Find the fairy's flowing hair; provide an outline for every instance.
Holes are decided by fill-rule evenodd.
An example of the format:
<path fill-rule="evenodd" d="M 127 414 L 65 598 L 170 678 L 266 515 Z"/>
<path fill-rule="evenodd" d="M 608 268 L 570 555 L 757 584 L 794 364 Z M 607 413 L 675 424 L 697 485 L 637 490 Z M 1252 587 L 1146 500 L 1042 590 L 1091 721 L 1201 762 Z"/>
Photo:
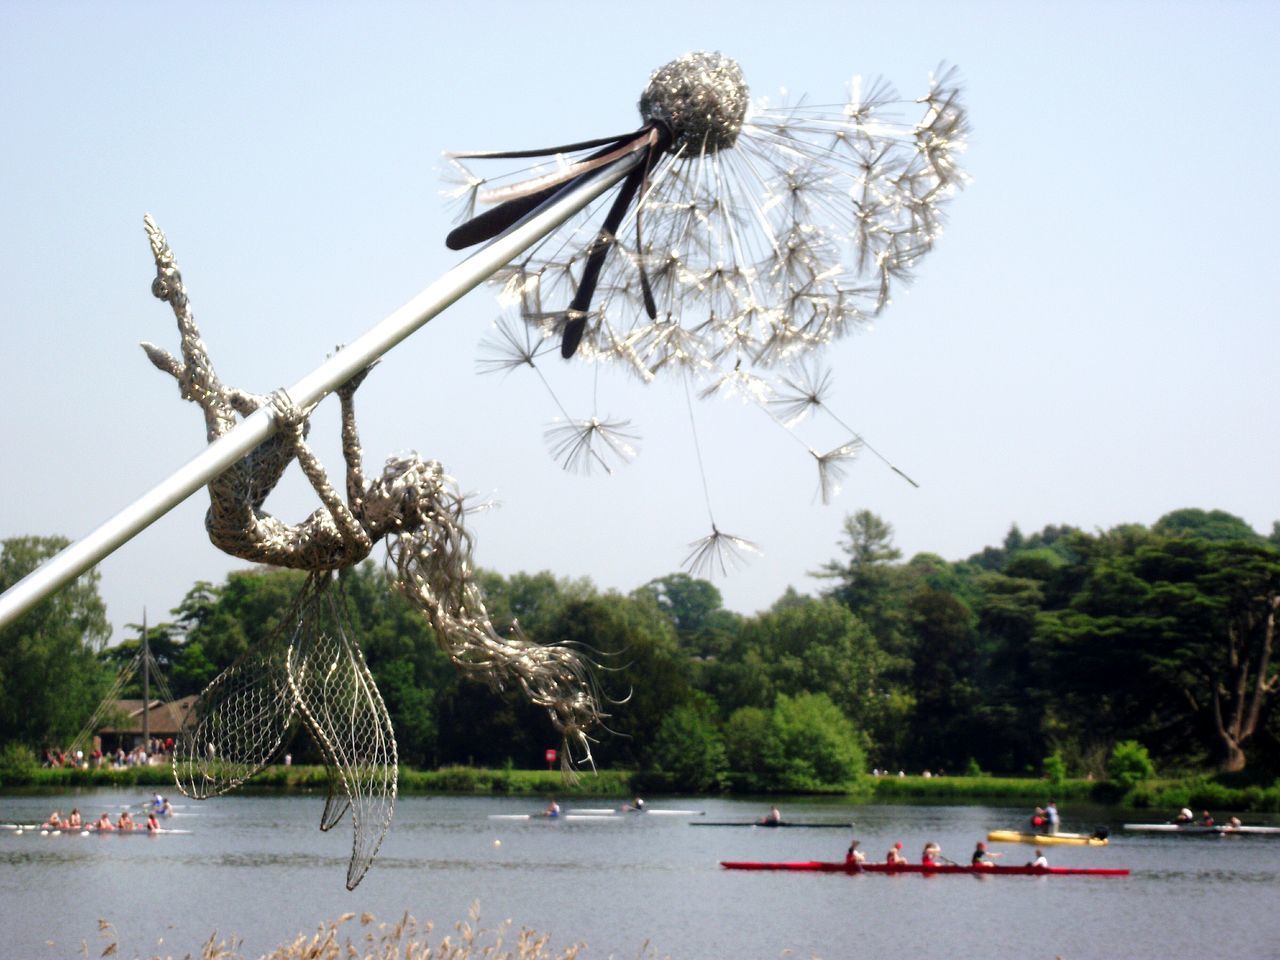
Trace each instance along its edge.
<path fill-rule="evenodd" d="M 402 506 L 396 526 L 387 532 L 388 563 L 394 567 L 397 588 L 427 617 L 434 629 L 440 647 L 458 667 L 489 682 L 497 690 L 516 685 L 533 704 L 544 707 L 563 738 L 562 767 L 569 774 L 575 765 L 592 762 L 588 732 L 602 720 L 590 661 L 566 645 L 534 643 L 514 624 L 505 637 L 493 627 L 474 576 L 471 535 L 465 528 L 466 501 L 439 463 L 412 455 L 389 458 L 374 493 Z"/>

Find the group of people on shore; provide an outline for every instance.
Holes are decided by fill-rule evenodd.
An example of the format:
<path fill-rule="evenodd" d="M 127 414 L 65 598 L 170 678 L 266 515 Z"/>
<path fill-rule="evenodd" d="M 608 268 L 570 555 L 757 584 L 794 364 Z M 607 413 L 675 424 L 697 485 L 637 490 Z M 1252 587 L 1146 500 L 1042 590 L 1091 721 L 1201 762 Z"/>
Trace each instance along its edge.
<path fill-rule="evenodd" d="M 941 855 L 941 846 L 934 841 L 929 841 L 924 846 L 919 864 L 926 867 L 943 865 L 964 866 Z M 976 845 L 970 860 L 970 866 L 976 868 L 996 866 L 995 859 L 1003 854 L 988 850 L 985 842 L 979 841 Z M 910 862 L 903 852 L 903 845 L 900 840 L 890 848 L 884 861 L 890 865 L 906 865 Z M 861 841 L 854 839 L 848 848 L 845 860 L 846 864 L 860 864 L 866 862 L 865 854 L 859 849 Z M 1038 847 L 1035 851 L 1035 858 L 1026 866 L 1048 868 L 1048 859 Z"/>

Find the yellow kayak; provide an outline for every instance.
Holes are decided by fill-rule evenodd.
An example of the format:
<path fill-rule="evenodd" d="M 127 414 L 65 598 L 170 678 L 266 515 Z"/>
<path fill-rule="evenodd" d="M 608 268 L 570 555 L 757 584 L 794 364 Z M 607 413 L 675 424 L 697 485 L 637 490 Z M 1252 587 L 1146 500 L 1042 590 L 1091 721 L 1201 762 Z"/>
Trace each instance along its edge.
<path fill-rule="evenodd" d="M 987 838 L 989 842 L 1022 843 L 1041 845 L 1059 845 L 1063 844 L 1101 846 L 1108 844 L 1108 838 L 1082 834 L 1060 833 L 1051 835 L 1027 833 L 1011 830 L 995 830 L 988 833 Z"/>

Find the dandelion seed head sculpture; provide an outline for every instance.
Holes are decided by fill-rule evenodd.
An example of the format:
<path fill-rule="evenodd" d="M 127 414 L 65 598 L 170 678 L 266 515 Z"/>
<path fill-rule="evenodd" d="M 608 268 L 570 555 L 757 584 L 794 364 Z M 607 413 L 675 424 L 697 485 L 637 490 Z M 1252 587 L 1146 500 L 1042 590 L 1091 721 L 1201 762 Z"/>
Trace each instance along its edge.
<path fill-rule="evenodd" d="M 210 506 L 205 522 L 211 540 L 227 553 L 255 562 L 306 571 L 310 574 L 276 631 L 261 645 L 248 651 L 204 689 L 174 750 L 174 776 L 183 793 L 199 798 L 224 793 L 244 782 L 272 759 L 297 724 L 304 725 L 324 756 L 331 784 L 320 827 L 329 830 L 350 810 L 355 834 L 346 885 L 354 889 L 370 866 L 391 821 L 397 787 L 397 751 L 390 716 L 360 651 L 337 572 L 360 562 L 384 538 L 396 586 L 431 623 L 440 646 L 461 669 L 498 687 L 513 686 L 542 708 L 565 737 L 564 763 L 590 762 L 588 731 L 600 720 L 590 666 L 570 648 L 536 645 L 517 630 L 500 636 L 491 623 L 474 577 L 464 497 L 439 463 L 411 455 L 389 458 L 379 478 L 366 482 L 354 411 L 354 396 L 368 369 L 337 388 L 346 476 L 345 502 L 306 443 L 309 411 L 296 407 L 282 390 L 265 397 L 229 387 L 219 381 L 194 321 L 183 282 L 165 236 L 148 216 L 146 224 L 157 269 L 152 293 L 172 306 L 181 339 L 181 360 L 152 344 L 142 344 L 152 364 L 177 380 L 182 396 L 202 408 L 210 442 L 227 434 L 238 419 L 267 406 L 274 410 L 278 432 L 208 483 Z M 306 519 L 290 525 L 262 508 L 289 465 L 297 461 L 323 505 Z"/>
<path fill-rule="evenodd" d="M 738 62 L 719 54 L 696 52 L 680 57 L 655 71 L 640 98 L 639 109 L 643 120 L 663 124 L 669 132 L 673 149 L 700 149 L 712 152 L 731 146 L 736 142 L 749 106 L 749 93 Z"/>
<path fill-rule="evenodd" d="M 878 316 L 940 237 L 948 201 L 966 180 L 957 163 L 969 125 L 954 70 L 940 69 L 918 99 L 901 99 L 885 81 L 853 79 L 842 103 L 752 103 L 741 67 L 720 53 L 694 52 L 656 69 L 638 101 L 642 127 L 630 133 L 544 149 L 449 154 L 450 174 L 465 219 L 445 241 L 456 250 L 491 238 L 602 170 L 625 165 L 619 186 L 495 277 L 503 300 L 527 326 L 534 340 L 516 338 L 505 320 L 489 369 L 537 368 L 535 341 L 559 339 L 562 357 L 620 363 L 647 382 L 674 373 L 701 399 L 735 395 L 776 411 L 787 428 L 823 404 L 830 376 L 804 372 L 803 362 Z M 601 418 L 564 415 L 563 425 L 547 432 L 554 456 L 567 468 L 591 467 Z M 746 541 L 722 533 L 711 518 L 712 534 L 693 543 L 685 565 L 695 571 L 726 570 L 725 554 L 740 554 Z M 827 454 L 814 453 L 824 503 L 835 494 L 844 465 L 862 448 L 883 457 L 845 424 L 848 439 Z M 542 157 L 555 164 L 485 177 L 466 164 Z M 774 389 L 768 377 L 783 364 L 802 369 Z"/>
<path fill-rule="evenodd" d="M 507 296 L 521 302 L 521 316 L 544 336 L 559 336 L 564 357 L 576 354 L 628 364 L 647 379 L 663 370 L 691 370 L 701 377 L 741 365 L 769 367 L 818 350 L 878 315 L 940 235 L 946 201 L 964 181 L 956 162 L 969 125 L 952 70 L 942 71 L 919 100 L 903 101 L 883 82 L 851 84 L 846 101 L 832 105 L 750 103 L 739 64 L 719 53 L 690 53 L 656 70 L 639 101 L 642 126 L 633 133 L 539 150 L 450 154 L 467 218 L 446 240 L 456 250 L 489 238 L 601 168 L 623 163 L 631 165 L 602 219 L 590 210 L 555 233 L 500 278 Z M 555 158 L 556 167 L 481 178 L 463 162 L 536 157 Z"/>

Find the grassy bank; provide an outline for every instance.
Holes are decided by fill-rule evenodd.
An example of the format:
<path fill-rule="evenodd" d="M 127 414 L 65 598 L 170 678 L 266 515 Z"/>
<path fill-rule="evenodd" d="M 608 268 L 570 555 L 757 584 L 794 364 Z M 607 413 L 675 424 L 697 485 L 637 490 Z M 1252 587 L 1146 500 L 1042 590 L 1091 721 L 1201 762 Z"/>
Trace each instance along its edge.
<path fill-rule="evenodd" d="M 865 779 L 844 795 L 854 801 L 888 803 L 905 801 L 961 804 L 998 802 L 1026 806 L 1042 804 L 1052 797 L 1060 801 L 1082 801 L 1139 809 L 1171 811 L 1185 806 L 1215 811 L 1280 813 L 1280 780 L 1270 786 L 1231 787 L 1206 777 L 1145 781 L 1126 791 L 1112 783 L 1072 779 L 1053 782 L 1039 778 L 885 776 Z M 400 769 L 399 790 L 402 794 L 444 794 L 509 796 L 628 797 L 636 793 L 683 793 L 657 776 L 614 770 L 582 773 L 574 782 L 566 782 L 559 771 L 473 768 L 458 766 L 434 770 Z M 20 770 L 0 770 L 0 787 L 52 792 L 76 787 L 174 787 L 168 765 L 119 770 L 28 767 Z M 245 788 L 250 791 L 315 792 L 326 790 L 326 773 L 322 766 L 274 765 L 260 772 Z"/>
<path fill-rule="evenodd" d="M 429 771 L 400 767 L 398 790 L 402 794 L 443 794 L 541 796 L 552 794 L 565 797 L 628 796 L 631 790 L 630 773 L 623 771 L 602 771 L 596 774 L 584 773 L 571 783 L 566 781 L 559 771 L 502 769 L 494 770 L 467 767 L 449 767 Z M 55 792 L 62 789 L 88 787 L 174 787 L 173 775 L 167 764 L 117 770 L 110 768 L 89 769 L 32 767 L 0 773 L 0 787 Z M 249 791 L 318 792 L 328 788 L 325 767 L 305 765 L 273 765 L 258 773 L 244 788 Z"/>

